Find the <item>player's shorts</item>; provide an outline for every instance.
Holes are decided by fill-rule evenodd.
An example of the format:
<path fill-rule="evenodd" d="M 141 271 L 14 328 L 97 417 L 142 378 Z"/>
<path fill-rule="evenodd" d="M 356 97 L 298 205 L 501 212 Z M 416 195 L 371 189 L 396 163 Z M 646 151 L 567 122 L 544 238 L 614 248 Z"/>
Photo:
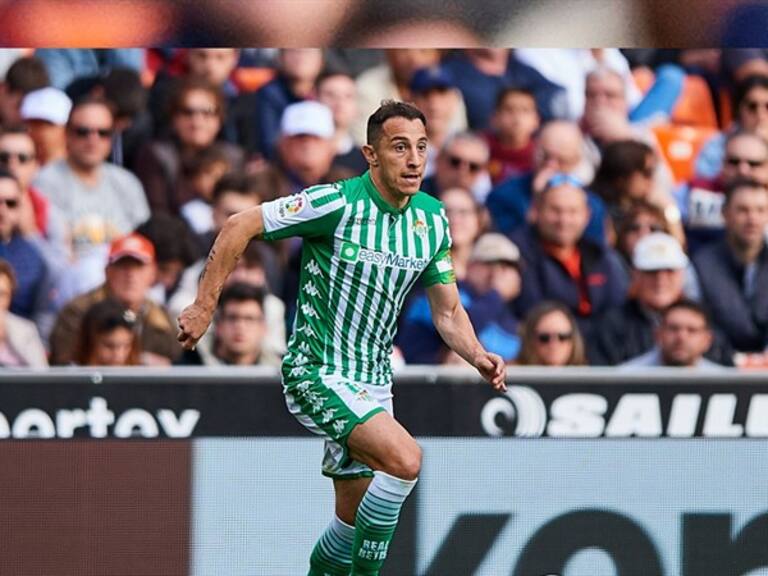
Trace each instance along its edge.
<path fill-rule="evenodd" d="M 283 389 L 288 409 L 302 425 L 312 432 L 325 438 L 325 451 L 322 466 L 322 474 L 334 478 L 372 477 L 373 472 L 367 465 L 353 460 L 348 455 L 347 440 L 355 426 L 363 423 L 379 412 L 386 411 L 392 415 L 392 399 L 391 386 L 359 384 L 335 375 L 321 375 L 321 367 L 311 369 L 301 378 L 283 378 Z"/>

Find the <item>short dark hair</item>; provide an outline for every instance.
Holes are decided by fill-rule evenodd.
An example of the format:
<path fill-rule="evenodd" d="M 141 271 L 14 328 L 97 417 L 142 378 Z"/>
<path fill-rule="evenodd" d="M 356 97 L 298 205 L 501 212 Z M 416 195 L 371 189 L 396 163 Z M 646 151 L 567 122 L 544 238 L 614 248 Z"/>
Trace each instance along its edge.
<path fill-rule="evenodd" d="M 376 111 L 369 117 L 367 125 L 367 143 L 372 146 L 378 141 L 382 134 L 382 128 L 384 123 L 391 118 L 401 117 L 410 120 L 421 120 L 426 129 L 427 121 L 423 112 L 413 104 L 405 102 L 390 100 L 384 100 Z"/>
<path fill-rule="evenodd" d="M 72 106 L 67 123 L 68 126 L 73 116 L 78 109 L 87 106 L 102 106 L 108 110 L 114 122 L 115 112 L 115 106 L 113 103 L 102 96 L 88 94 L 75 100 Z"/>
<path fill-rule="evenodd" d="M 189 93 L 195 91 L 201 91 L 209 93 L 214 98 L 217 115 L 222 122 L 226 116 L 226 101 L 221 89 L 208 81 L 203 79 L 189 77 L 178 81 L 172 91 L 170 99 L 168 102 L 168 111 L 170 116 L 174 116 L 181 112 L 184 108 L 184 101 Z"/>
<path fill-rule="evenodd" d="M 140 341 L 136 314 L 114 298 L 107 298 L 91 305 L 86 312 L 80 326 L 76 351 L 76 363 L 80 365 L 86 365 L 90 362 L 92 354 L 99 336 L 119 328 L 129 330 L 134 336 L 128 361 L 128 365 L 138 365 L 140 354 Z"/>
<path fill-rule="evenodd" d="M 737 84 L 734 90 L 734 110 L 737 112 L 749 92 L 753 89 L 757 87 L 763 88 L 768 90 L 768 76 L 761 74 L 755 74 L 747 77 Z"/>
<path fill-rule="evenodd" d="M 265 291 L 261 287 L 251 284 L 243 282 L 236 282 L 227 287 L 222 292 L 218 304 L 218 309 L 222 311 L 229 302 L 237 302 L 256 301 L 263 310 L 264 306 Z"/>
<path fill-rule="evenodd" d="M 605 148 L 602 154 L 602 158 L 590 188 L 610 204 L 620 204 L 622 199 L 616 185 L 619 180 L 630 177 L 633 173 L 645 171 L 648 157 L 655 158 L 655 152 L 648 144 L 635 140 L 624 140 L 610 143 Z"/>
<path fill-rule="evenodd" d="M 343 68 L 339 66 L 329 66 L 324 68 L 318 76 L 315 82 L 315 87 L 319 88 L 322 83 L 328 79 L 338 76 L 343 76 L 353 80 L 354 82 L 354 77 L 348 70 Z"/>
<path fill-rule="evenodd" d="M 44 63 L 39 59 L 32 56 L 28 56 L 17 59 L 6 71 L 5 83 L 9 92 L 17 92 L 25 95 L 30 92 L 46 87 L 50 85 L 50 81 L 48 73 Z"/>
<path fill-rule="evenodd" d="M 688 298 L 681 298 L 664 309 L 661 318 L 663 323 L 672 311 L 680 309 L 688 310 L 700 316 L 703 320 L 707 329 L 711 329 L 711 321 L 710 316 L 706 308 L 698 302 Z"/>
<path fill-rule="evenodd" d="M 243 196 L 253 197 L 262 200 L 268 196 L 269 188 L 272 183 L 269 175 L 262 173 L 250 175 L 240 172 L 231 172 L 226 174 L 219 179 L 214 187 L 212 195 L 212 203 L 216 203 L 224 194 L 233 193 Z"/>
<path fill-rule="evenodd" d="M 180 260 L 185 267 L 189 266 L 201 256 L 193 233 L 188 224 L 181 217 L 162 212 L 154 212 L 149 219 L 137 227 L 134 231 L 144 236 L 152 243 L 155 249 L 157 263 L 169 262 L 175 260 Z"/>
<path fill-rule="evenodd" d="M 134 70 L 126 68 L 116 68 L 111 70 L 102 82 L 105 98 L 114 104 L 115 116 L 133 118 L 146 109 L 148 94 L 141 81 L 139 74 Z"/>
<path fill-rule="evenodd" d="M 739 191 L 743 189 L 756 189 L 768 193 L 768 187 L 764 184 L 752 178 L 742 177 L 738 177 L 727 185 L 725 189 L 725 198 L 724 205 L 728 205 L 732 199 L 733 196 Z"/>
<path fill-rule="evenodd" d="M 537 112 L 538 114 L 538 108 L 536 105 L 536 100 L 534 92 L 528 88 L 517 86 L 506 86 L 498 92 L 495 102 L 495 110 L 498 110 L 503 104 L 507 97 L 514 94 L 526 96 L 532 99 Z"/>

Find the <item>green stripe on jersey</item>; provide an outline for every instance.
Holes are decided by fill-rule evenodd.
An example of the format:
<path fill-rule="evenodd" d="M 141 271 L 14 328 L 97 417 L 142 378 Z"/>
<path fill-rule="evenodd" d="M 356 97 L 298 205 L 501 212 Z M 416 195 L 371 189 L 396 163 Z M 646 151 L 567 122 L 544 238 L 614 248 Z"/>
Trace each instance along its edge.
<path fill-rule="evenodd" d="M 367 174 L 333 184 L 311 187 L 297 195 L 262 204 L 265 227 L 265 239 L 271 240 L 296 235 L 304 238 L 296 321 L 283 365 L 283 372 L 287 379 L 301 378 L 312 366 L 321 368 L 323 374 L 334 374 L 356 382 L 385 385 L 391 381 L 390 355 L 399 314 L 408 292 L 420 277 L 428 284 L 454 282 L 452 274 L 445 273 L 446 264 L 436 267 L 436 258 L 443 258 L 451 246 L 441 202 L 423 193 L 416 194 L 404 209 L 398 210 L 385 203 Z"/>

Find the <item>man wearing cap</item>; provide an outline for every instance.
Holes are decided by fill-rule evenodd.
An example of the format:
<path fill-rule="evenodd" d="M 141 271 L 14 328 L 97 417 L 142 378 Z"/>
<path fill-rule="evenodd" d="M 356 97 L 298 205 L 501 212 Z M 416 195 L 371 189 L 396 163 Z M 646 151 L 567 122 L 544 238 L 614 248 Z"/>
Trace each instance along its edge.
<path fill-rule="evenodd" d="M 654 332 L 660 321 L 662 311 L 683 297 L 684 274 L 689 261 L 678 241 L 670 235 L 658 232 L 649 234 L 638 241 L 633 253 L 633 264 L 631 297 L 620 307 L 608 311 L 595 321 L 592 337 L 587 340 L 590 365 L 617 365 L 650 350 L 654 345 Z M 707 356 L 721 364 L 730 364 L 731 349 L 721 337 L 717 335 Z"/>
<path fill-rule="evenodd" d="M 518 230 L 510 236 L 520 249 L 526 272 L 523 276 L 522 290 L 516 306 L 521 317 L 542 300 L 557 300 L 568 306 L 577 318 L 581 331 L 588 335 L 591 321 L 598 315 L 613 307 L 622 305 L 627 294 L 628 278 L 620 257 L 614 250 L 587 237 L 585 233 L 590 216 L 587 193 L 578 180 L 567 174 L 556 174 L 547 183 L 544 189 L 535 196 L 533 207 L 533 224 Z"/>
<path fill-rule="evenodd" d="M 20 116 L 25 123 L 34 142 L 38 161 L 41 166 L 65 158 L 67 154 L 65 127 L 72 107 L 71 99 L 62 91 L 52 87 L 46 87 L 28 93 L 21 102 Z"/>
<path fill-rule="evenodd" d="M 154 283 L 156 275 L 155 249 L 146 237 L 134 233 L 117 239 L 110 246 L 108 264 L 106 268 L 106 282 L 101 286 L 74 299 L 60 311 L 50 339 L 52 364 L 65 365 L 72 362 L 76 354 L 75 345 L 83 316 L 91 305 L 108 297 L 112 297 L 136 313 L 141 336 L 144 364 L 168 364 L 181 352 L 174 335 L 174 327 L 166 312 L 148 298 L 149 291 Z"/>
<path fill-rule="evenodd" d="M 456 282 L 460 295 L 475 328 L 479 340 L 488 350 L 500 355 L 507 362 L 514 360 L 520 348 L 520 341 L 517 334 L 518 320 L 513 313 L 512 304 L 519 294 L 521 285 L 520 264 L 520 253 L 516 245 L 503 235 L 496 233 L 486 233 L 477 240 L 471 252 L 466 280 Z M 434 327 L 426 295 L 420 294 L 414 297 L 403 315 L 402 325 L 397 344 L 408 364 L 439 364 L 448 350 Z"/>
<path fill-rule="evenodd" d="M 765 235 L 768 224 L 768 187 L 754 180 L 737 180 L 726 189 L 725 201 L 722 210 L 726 233 L 725 238 L 702 247 L 694 256 L 694 263 L 700 276 L 707 279 L 702 284 L 703 297 L 711 312 L 714 324 L 726 334 L 736 350 L 747 352 L 763 351 L 768 345 L 768 254 Z"/>
<path fill-rule="evenodd" d="M 40 170 L 32 184 L 56 207 L 63 218 L 71 238 L 75 260 L 93 257 L 97 269 L 102 270 L 106 248 L 113 239 L 128 233 L 149 217 L 149 209 L 142 185 L 132 173 L 105 161 L 109 155 L 113 130 L 113 115 L 106 101 L 92 97 L 86 97 L 75 104 L 70 113 L 66 131 L 67 157 L 51 163 Z"/>
<path fill-rule="evenodd" d="M 654 333 L 655 346 L 649 351 L 620 364 L 620 371 L 629 371 L 640 368 L 665 367 L 685 368 L 703 371 L 720 370 L 722 366 L 705 358 L 704 353 L 711 347 L 713 336 L 709 319 L 705 309 L 699 304 L 693 301 L 683 299 L 675 302 L 662 311 L 659 324 Z"/>

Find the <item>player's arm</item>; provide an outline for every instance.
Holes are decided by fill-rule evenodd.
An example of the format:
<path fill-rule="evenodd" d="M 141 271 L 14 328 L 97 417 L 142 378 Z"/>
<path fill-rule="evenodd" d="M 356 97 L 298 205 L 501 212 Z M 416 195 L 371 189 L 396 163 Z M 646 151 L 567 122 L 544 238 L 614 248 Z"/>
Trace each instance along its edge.
<path fill-rule="evenodd" d="M 179 328 L 178 339 L 184 348 L 191 350 L 206 331 L 212 319 L 225 280 L 234 269 L 240 257 L 251 239 L 262 235 L 264 231 L 264 223 L 261 206 L 257 206 L 234 215 L 229 218 L 218 235 L 210 251 L 199 282 L 197 295 L 194 303 L 184 309 L 178 320 Z"/>
<path fill-rule="evenodd" d="M 434 325 L 441 336 L 448 346 L 478 370 L 483 377 L 497 390 L 501 391 L 505 390 L 506 369 L 503 359 L 499 356 L 485 350 L 478 340 L 467 313 L 461 304 L 458 290 L 455 283 L 442 284 L 438 283 L 425 288 L 431 310 Z"/>

